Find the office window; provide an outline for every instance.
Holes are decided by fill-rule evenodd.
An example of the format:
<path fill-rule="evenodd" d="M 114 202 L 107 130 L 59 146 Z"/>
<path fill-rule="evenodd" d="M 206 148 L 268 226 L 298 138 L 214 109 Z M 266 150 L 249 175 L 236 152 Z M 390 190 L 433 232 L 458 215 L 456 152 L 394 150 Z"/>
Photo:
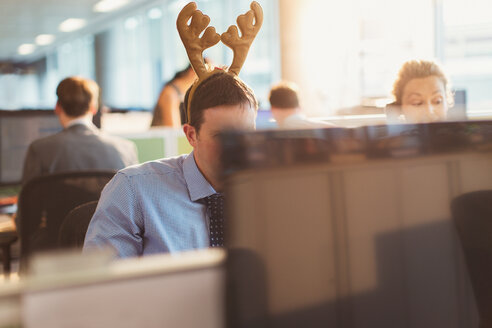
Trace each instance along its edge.
<path fill-rule="evenodd" d="M 22 69 L 14 70 L 12 74 L 0 74 L 0 109 L 53 109 L 56 102 L 56 88 L 59 82 L 64 78 L 75 75 L 82 76 L 88 78 L 95 79 L 94 55 L 94 39 L 92 35 L 86 35 L 64 43 L 57 47 L 43 58 L 31 63 Z"/>
<path fill-rule="evenodd" d="M 62 79 L 68 76 L 77 75 L 92 79 L 95 79 L 94 55 L 94 37 L 91 35 L 87 35 L 68 42 L 67 42 L 58 47 L 56 51 L 57 55 L 56 58 L 57 62 L 56 67 L 57 75 Z"/>
<path fill-rule="evenodd" d="M 115 108 L 151 108 L 153 100 L 152 86 L 152 71 L 150 54 L 149 27 L 149 22 L 143 14 L 139 13 L 119 20 L 108 30 L 96 36 L 96 49 L 99 73 L 98 74 L 104 101 L 109 106 Z"/>
<path fill-rule="evenodd" d="M 112 108 L 152 110 L 163 84 L 172 78 L 176 72 L 190 64 L 176 29 L 176 18 L 179 12 L 188 1 L 176 0 L 162 0 L 145 4 L 125 14 L 113 17 L 102 30 L 97 26 L 88 29 L 88 34 L 76 37 L 56 46 L 42 58 L 45 64 L 44 68 L 25 74 L 6 74 L 0 77 L 0 87 L 4 86 L 0 92 L 0 107 L 16 109 L 26 107 L 34 107 L 53 108 L 56 101 L 55 89 L 61 79 L 71 75 L 78 75 L 96 80 L 100 84 L 104 103 Z M 250 53 L 241 73 L 241 78 L 250 85 L 264 104 L 271 83 L 279 79 L 280 73 L 280 60 L 277 24 L 278 20 L 277 0 L 269 0 L 262 3 L 266 19 L 260 32 L 251 49 Z M 211 25 L 216 27 L 218 33 L 225 32 L 229 25 L 235 24 L 237 16 L 249 10 L 250 0 L 197 0 L 199 9 L 212 18 Z M 230 65 L 232 61 L 232 51 L 221 43 L 204 52 L 216 65 Z M 9 89 L 23 89 L 23 94 L 11 95 Z M 8 87 L 15 82 L 15 87 Z"/>
<path fill-rule="evenodd" d="M 445 68 L 455 89 L 461 89 L 466 90 L 468 111 L 473 115 L 492 111 L 492 14 L 492 3 L 488 0 L 472 0 L 468 1 L 454 0 L 437 1 L 436 5 L 441 16 L 439 35 L 441 39 L 440 48 L 442 59 L 445 64 Z"/>
<path fill-rule="evenodd" d="M 23 72 L 25 73 L 7 74 L 0 74 L 0 110 L 7 110 L 28 109 L 37 108 L 38 104 L 39 94 L 37 79 L 37 75 L 31 72 Z"/>
<path fill-rule="evenodd" d="M 94 37 L 90 34 L 64 43 L 59 46 L 52 52 L 47 55 L 45 60 L 46 64 L 45 69 L 38 71 L 38 80 L 39 96 L 37 100 L 38 108 L 54 108 L 56 101 L 56 88 L 60 81 L 65 78 L 71 76 L 81 76 L 85 78 L 95 79 Z"/>
<path fill-rule="evenodd" d="M 264 13 L 264 17 L 269 18 L 264 20 L 262 28 L 254 41 L 240 75 L 243 80 L 252 87 L 260 103 L 260 108 L 269 108 L 268 97 L 270 86 L 275 82 L 280 79 L 280 63 L 281 59 L 280 50 L 278 24 L 278 6 L 277 1 L 263 1 L 261 3 Z M 238 0 L 231 3 L 231 14 L 228 19 L 227 24 L 223 31 L 226 31 L 229 25 L 235 24 L 237 16 L 246 12 L 250 7 L 250 0 Z M 226 63 L 232 63 L 232 51 L 227 48 L 226 53 Z"/>
<path fill-rule="evenodd" d="M 171 1 L 148 8 L 144 8 L 117 22 L 108 30 L 96 35 L 96 53 L 100 62 L 99 82 L 102 84 L 104 100 L 109 107 L 152 109 L 164 83 L 172 78 L 176 72 L 185 68 L 189 63 L 187 56 L 176 29 L 176 17 L 186 2 L 180 1 Z M 243 80 L 253 88 L 262 103 L 265 103 L 270 85 L 279 78 L 280 55 L 276 24 L 277 20 L 276 1 L 267 1 L 262 4 L 265 16 L 272 18 L 265 21 L 252 47 L 240 75 Z M 226 31 L 229 25 L 236 24 L 236 17 L 250 9 L 250 0 L 232 1 L 225 0 L 207 1 L 197 1 L 199 9 L 212 18 L 210 24 L 215 27 L 218 33 Z M 210 58 L 216 66 L 230 65 L 232 61 L 232 51 L 220 42 L 219 44 L 205 51 L 204 55 Z"/>
<path fill-rule="evenodd" d="M 392 99 L 391 89 L 398 70 L 403 62 L 410 59 L 438 59 L 449 76 L 454 89 L 467 91 L 468 113 L 479 115 L 492 111 L 492 17 L 492 2 L 488 0 L 411 0 L 348 0 L 341 2 L 314 0 L 292 1 L 288 3 L 299 7 L 294 16 L 300 15 L 299 27 L 301 31 L 298 44 L 302 68 L 300 81 L 307 100 L 306 111 L 311 115 L 330 115 L 340 113 L 368 113 L 367 108 L 359 105 L 381 106 L 378 111 L 382 113 L 382 106 Z"/>
<path fill-rule="evenodd" d="M 318 116 L 331 115 L 344 112 L 353 113 L 353 107 L 381 98 L 390 98 L 391 85 L 402 62 L 411 58 L 428 58 L 434 56 L 434 10 L 432 0 L 374 0 L 370 1 L 358 0 L 348 0 L 340 2 L 313 0 L 305 0 L 299 6 L 299 16 L 300 40 L 299 45 L 302 71 L 301 80 L 308 115 Z M 375 101 L 367 104 L 375 105 Z"/>
<path fill-rule="evenodd" d="M 428 59 L 434 57 L 434 10 L 432 1 L 426 0 L 409 1 L 399 0 L 395 1 L 378 0 L 359 2 L 360 23 L 360 42 L 358 52 L 361 65 L 361 98 L 388 97 L 397 72 L 403 62 L 410 59 L 421 58 Z"/>

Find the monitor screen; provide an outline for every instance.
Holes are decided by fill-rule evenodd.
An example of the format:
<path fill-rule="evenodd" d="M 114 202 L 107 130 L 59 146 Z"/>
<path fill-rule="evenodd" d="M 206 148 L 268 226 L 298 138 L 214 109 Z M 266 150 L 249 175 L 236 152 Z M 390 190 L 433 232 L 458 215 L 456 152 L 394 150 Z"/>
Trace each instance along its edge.
<path fill-rule="evenodd" d="M 260 109 L 257 111 L 256 124 L 256 128 L 259 129 L 269 129 L 278 128 L 277 124 L 273 118 L 272 114 L 270 110 L 266 110 Z"/>
<path fill-rule="evenodd" d="M 463 121 L 467 120 L 467 95 L 466 90 L 460 89 L 453 91 L 454 104 L 449 109 L 447 115 L 448 120 L 453 121 Z"/>
<path fill-rule="evenodd" d="M 0 111 L 0 185 L 17 184 L 21 182 L 23 165 L 27 150 L 31 142 L 35 140 L 55 133 L 61 131 L 62 127 L 53 111 L 39 110 L 27 110 L 23 111 Z"/>

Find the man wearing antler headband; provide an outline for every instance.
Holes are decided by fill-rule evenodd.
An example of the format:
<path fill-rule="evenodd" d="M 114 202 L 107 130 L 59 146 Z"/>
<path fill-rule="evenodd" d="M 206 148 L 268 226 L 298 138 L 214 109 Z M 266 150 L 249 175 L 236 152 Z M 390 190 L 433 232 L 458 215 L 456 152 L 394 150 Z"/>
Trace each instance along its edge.
<path fill-rule="evenodd" d="M 239 36 L 236 26 L 232 26 L 222 35 L 216 34 L 214 27 L 207 27 L 211 19 L 197 10 L 195 2 L 187 4 L 177 17 L 177 28 L 198 79 L 186 93 L 185 101 L 186 123 L 183 128 L 187 138 L 194 149 L 191 154 L 174 158 L 158 160 L 121 170 L 105 188 L 86 235 L 84 249 L 106 246 L 115 248 L 119 257 L 139 256 L 164 252 L 174 252 L 207 247 L 223 246 L 223 227 L 224 221 L 222 207 L 218 134 L 224 130 L 254 129 L 258 104 L 252 90 L 237 77 L 245 60 L 250 46 L 261 26 L 263 18 L 262 10 L 258 3 L 253 2 L 249 11 L 236 19 L 242 36 Z M 220 41 L 230 47 L 234 53 L 233 62 L 228 70 L 208 70 L 203 61 L 203 51 Z"/>

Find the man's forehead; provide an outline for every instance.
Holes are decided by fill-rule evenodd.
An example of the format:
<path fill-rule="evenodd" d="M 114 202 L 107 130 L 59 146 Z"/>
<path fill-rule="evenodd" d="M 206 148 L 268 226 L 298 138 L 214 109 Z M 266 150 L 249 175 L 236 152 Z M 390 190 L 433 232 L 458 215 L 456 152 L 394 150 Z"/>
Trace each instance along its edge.
<path fill-rule="evenodd" d="M 204 122 L 202 123 L 213 129 L 221 129 L 225 126 L 242 128 L 240 127 L 249 127 L 249 125 L 254 124 L 255 119 L 256 115 L 256 111 L 251 105 L 247 104 L 239 104 L 235 105 L 225 105 L 213 107 L 205 110 L 204 113 Z"/>

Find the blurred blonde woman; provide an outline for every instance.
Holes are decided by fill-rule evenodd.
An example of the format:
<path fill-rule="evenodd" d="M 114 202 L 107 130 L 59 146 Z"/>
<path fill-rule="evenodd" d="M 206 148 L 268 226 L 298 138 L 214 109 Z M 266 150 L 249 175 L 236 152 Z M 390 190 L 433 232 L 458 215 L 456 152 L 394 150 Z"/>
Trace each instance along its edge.
<path fill-rule="evenodd" d="M 433 61 L 419 60 L 411 60 L 403 64 L 394 83 L 392 91 L 395 101 L 386 107 L 386 112 L 389 122 L 403 121 L 409 123 L 427 123 L 431 122 L 442 121 L 446 119 L 448 108 L 453 106 L 453 96 L 450 90 L 448 79 L 439 65 Z"/>

